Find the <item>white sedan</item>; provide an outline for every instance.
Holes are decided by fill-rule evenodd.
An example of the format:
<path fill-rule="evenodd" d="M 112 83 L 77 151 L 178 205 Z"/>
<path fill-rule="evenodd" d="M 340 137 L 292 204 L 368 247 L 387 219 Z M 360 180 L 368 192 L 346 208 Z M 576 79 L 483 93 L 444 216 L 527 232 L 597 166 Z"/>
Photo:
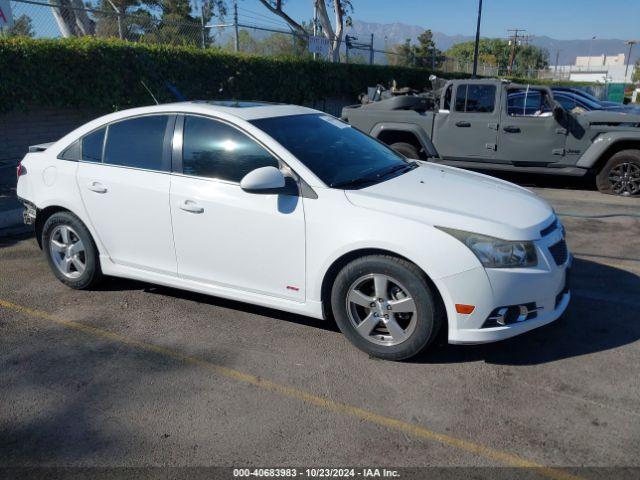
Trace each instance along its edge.
<path fill-rule="evenodd" d="M 89 122 L 53 144 L 32 147 L 18 167 L 18 194 L 26 206 L 25 221 L 34 224 L 38 241 L 56 277 L 70 287 L 82 289 L 95 285 L 103 275 L 123 277 L 204 293 L 324 319 L 333 318 L 350 341 L 369 354 L 388 359 L 407 359 L 427 347 L 444 327 L 450 343 L 482 343 L 508 338 L 552 322 L 562 314 L 570 300 L 567 273 L 571 261 L 562 227 L 549 205 L 526 189 L 487 176 L 438 165 L 407 160 L 384 145 L 331 116 L 305 107 L 244 102 L 185 102 L 120 111 Z"/>

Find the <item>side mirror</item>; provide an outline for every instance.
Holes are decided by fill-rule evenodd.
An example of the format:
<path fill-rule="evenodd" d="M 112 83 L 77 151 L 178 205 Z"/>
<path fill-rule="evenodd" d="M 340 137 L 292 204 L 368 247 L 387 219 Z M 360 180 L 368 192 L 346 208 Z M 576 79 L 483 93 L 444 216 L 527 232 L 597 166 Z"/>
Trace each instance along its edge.
<path fill-rule="evenodd" d="M 557 122 L 562 124 L 565 123 L 568 115 L 568 113 L 560 104 L 556 103 L 553 108 L 553 116 Z"/>
<path fill-rule="evenodd" d="M 264 194 L 277 193 L 285 187 L 285 178 L 282 172 L 277 168 L 273 166 L 268 166 L 255 169 L 244 176 L 241 181 L 240 185 L 243 190 L 250 193 Z"/>

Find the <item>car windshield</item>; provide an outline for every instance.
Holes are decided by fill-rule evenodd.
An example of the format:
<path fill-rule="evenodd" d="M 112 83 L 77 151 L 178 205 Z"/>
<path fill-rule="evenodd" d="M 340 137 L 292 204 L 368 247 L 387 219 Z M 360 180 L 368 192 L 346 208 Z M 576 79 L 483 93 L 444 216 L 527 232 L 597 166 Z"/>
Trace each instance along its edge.
<path fill-rule="evenodd" d="M 325 114 L 304 114 L 291 116 L 275 117 L 254 120 L 250 122 L 267 133 L 294 155 L 317 176 L 330 187 L 341 188 L 357 188 L 381 182 L 415 167 L 415 162 L 409 162 L 388 147 L 336 118 Z"/>

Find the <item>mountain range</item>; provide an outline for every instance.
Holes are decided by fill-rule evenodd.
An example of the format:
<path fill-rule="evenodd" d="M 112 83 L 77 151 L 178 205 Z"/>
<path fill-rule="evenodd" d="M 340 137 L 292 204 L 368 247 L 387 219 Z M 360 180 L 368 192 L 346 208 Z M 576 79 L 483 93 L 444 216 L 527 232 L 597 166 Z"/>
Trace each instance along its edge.
<path fill-rule="evenodd" d="M 559 40 L 544 36 L 535 36 L 530 39 L 531 44 L 548 50 L 551 64 L 555 64 L 555 58 L 558 51 L 559 65 L 569 65 L 575 63 L 576 56 L 599 55 L 616 55 L 620 53 L 628 54 L 628 47 L 622 39 L 594 39 Z M 408 38 L 413 42 L 417 42 L 417 38 L 425 29 L 419 26 L 396 23 L 385 24 L 377 23 L 372 23 L 354 20 L 353 25 L 347 30 L 347 34 L 357 36 L 359 42 L 369 43 L 371 34 L 374 33 L 374 48 L 382 50 L 390 50 L 394 45 L 402 43 Z M 433 30 L 433 38 L 437 48 L 444 51 L 457 43 L 473 40 L 475 36 L 455 35 L 449 35 Z M 640 58 L 640 45 L 636 45 L 631 57 L 631 64 Z"/>

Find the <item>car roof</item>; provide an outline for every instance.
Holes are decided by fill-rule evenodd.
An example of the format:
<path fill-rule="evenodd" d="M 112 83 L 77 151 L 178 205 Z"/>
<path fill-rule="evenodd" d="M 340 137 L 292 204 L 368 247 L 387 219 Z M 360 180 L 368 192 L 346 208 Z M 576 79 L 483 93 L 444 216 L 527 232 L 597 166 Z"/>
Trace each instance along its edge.
<path fill-rule="evenodd" d="M 245 120 L 307 114 L 320 114 L 324 112 L 301 106 L 254 101 L 219 100 L 196 100 L 163 104 L 141 107 L 119 111 L 117 117 L 124 117 L 156 113 L 194 113 L 229 116 L 233 116 Z M 108 116 L 113 119 L 114 113 Z"/>

